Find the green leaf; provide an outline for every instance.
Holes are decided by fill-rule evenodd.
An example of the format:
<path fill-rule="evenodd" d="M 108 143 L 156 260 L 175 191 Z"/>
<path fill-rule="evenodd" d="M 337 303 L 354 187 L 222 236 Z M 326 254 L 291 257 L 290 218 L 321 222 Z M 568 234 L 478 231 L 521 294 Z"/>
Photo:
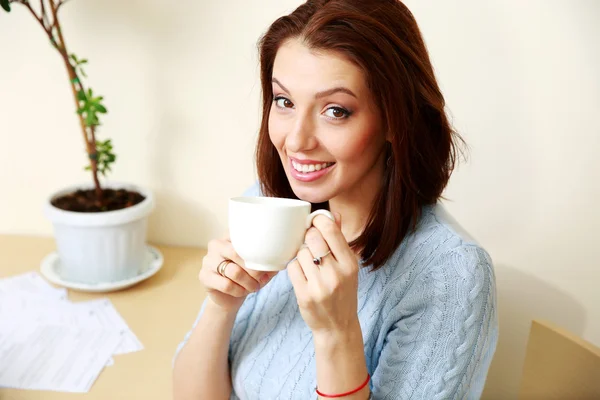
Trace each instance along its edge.
<path fill-rule="evenodd" d="M 87 59 L 82 59 L 84 60 L 80 60 L 78 63 L 78 64 L 82 65 L 80 64 L 84 64 L 88 63 L 88 60 Z"/>
<path fill-rule="evenodd" d="M 83 77 L 87 78 L 88 77 L 84 70 L 81 68 L 79 69 L 81 70 L 79 70 Z"/>
<path fill-rule="evenodd" d="M 107 113 L 107 109 L 102 105 L 101 104 L 97 104 L 96 107 L 95 107 L 98 112 L 103 113 Z"/>
<path fill-rule="evenodd" d="M 98 121 L 94 113 L 88 113 L 85 118 L 85 122 L 87 126 L 92 126 L 97 125 Z"/>
<path fill-rule="evenodd" d="M 87 110 L 83 107 L 81 107 L 77 109 L 77 114 L 81 115 Z"/>
<path fill-rule="evenodd" d="M 0 5 L 6 12 L 10 12 L 11 10 L 10 3 L 9 5 L 9 0 L 0 0 Z"/>
<path fill-rule="evenodd" d="M 79 90 L 77 93 L 77 96 L 78 100 L 82 101 L 86 101 L 87 98 L 84 91 L 83 90 Z"/>

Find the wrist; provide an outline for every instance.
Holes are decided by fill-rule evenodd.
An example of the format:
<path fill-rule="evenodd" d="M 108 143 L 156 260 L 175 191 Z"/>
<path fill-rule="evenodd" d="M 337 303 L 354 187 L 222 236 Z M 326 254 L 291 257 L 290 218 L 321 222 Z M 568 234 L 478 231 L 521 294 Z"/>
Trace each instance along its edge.
<path fill-rule="evenodd" d="M 243 303 L 242 301 L 238 304 L 227 307 L 221 305 L 214 301 L 210 295 L 208 296 L 205 313 L 209 313 L 209 314 L 222 317 L 228 319 L 235 318 Z"/>
<path fill-rule="evenodd" d="M 362 332 L 358 318 L 349 324 L 343 329 L 329 330 L 313 331 L 313 340 L 316 347 L 327 347 L 331 348 L 339 344 L 346 346 L 360 343 L 362 348 L 363 339 L 362 338 Z"/>
<path fill-rule="evenodd" d="M 369 391 L 368 380 L 365 384 L 368 373 L 364 351 L 364 343 L 358 318 L 344 329 L 313 332 L 317 370 L 317 383 L 319 398 L 328 398 L 321 394 L 338 395 L 343 394 L 346 399 L 366 399 Z"/>

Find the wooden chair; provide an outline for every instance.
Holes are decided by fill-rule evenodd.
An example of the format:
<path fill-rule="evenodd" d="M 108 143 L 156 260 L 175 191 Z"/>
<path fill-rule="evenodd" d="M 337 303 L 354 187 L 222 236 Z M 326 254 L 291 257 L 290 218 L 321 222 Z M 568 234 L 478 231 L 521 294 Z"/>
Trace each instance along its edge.
<path fill-rule="evenodd" d="M 530 331 L 519 396 L 519 400 L 600 400 L 600 348 L 555 325 L 545 321 L 534 320 Z"/>

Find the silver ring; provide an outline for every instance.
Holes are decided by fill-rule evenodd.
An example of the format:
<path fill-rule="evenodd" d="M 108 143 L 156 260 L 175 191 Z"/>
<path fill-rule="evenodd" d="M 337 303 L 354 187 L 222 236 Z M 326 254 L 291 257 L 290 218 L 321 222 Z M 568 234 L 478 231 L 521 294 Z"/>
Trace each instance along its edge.
<path fill-rule="evenodd" d="M 220 263 L 217 267 L 217 273 L 223 277 L 227 278 L 225 274 L 226 267 L 231 263 L 234 261 L 227 259 L 222 260 Z"/>
<path fill-rule="evenodd" d="M 332 253 L 331 252 L 330 249 L 327 253 L 319 257 L 317 257 L 313 259 L 313 263 L 318 266 L 320 266 L 323 258 Z"/>

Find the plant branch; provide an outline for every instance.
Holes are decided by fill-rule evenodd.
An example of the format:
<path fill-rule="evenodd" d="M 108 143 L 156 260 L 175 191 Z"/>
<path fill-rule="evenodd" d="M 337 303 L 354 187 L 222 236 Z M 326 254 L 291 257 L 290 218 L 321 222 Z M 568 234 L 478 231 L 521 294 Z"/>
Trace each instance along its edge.
<path fill-rule="evenodd" d="M 57 48 L 63 58 L 68 73 L 77 110 L 79 108 L 78 91 L 83 90 L 83 85 L 76 71 L 75 67 L 71 64 L 58 17 L 58 6 L 62 3 L 56 3 L 56 0 L 48 0 L 49 2 L 54 22 L 52 28 L 56 30 L 60 44 Z M 91 167 L 94 178 L 97 200 L 102 202 L 102 191 L 97 178 L 97 162 L 96 149 L 94 144 L 95 140 L 94 129 L 92 126 L 88 133 L 88 130 L 82 114 L 79 113 L 80 124 L 86 148 L 87 153 L 91 163 Z"/>
<path fill-rule="evenodd" d="M 61 29 L 59 22 L 58 15 L 57 16 L 58 9 L 55 4 L 54 0 L 48 0 L 50 5 L 51 10 L 53 19 L 53 22 L 50 29 L 55 29 L 59 39 L 60 45 L 58 49 L 64 57 L 67 62 L 68 60 L 68 56 Z M 42 2 L 45 0 L 41 0 Z"/>
<path fill-rule="evenodd" d="M 52 28 L 53 24 L 50 24 L 46 10 L 44 0 L 41 0 L 41 15 L 38 15 L 32 7 L 28 0 L 13 0 L 12 2 L 21 4 L 28 8 L 28 9 L 33 16 L 40 24 L 42 28 L 48 36 L 52 44 L 56 49 L 60 51 L 59 45 L 54 37 L 52 33 Z"/>
<path fill-rule="evenodd" d="M 59 0 L 59 1 L 56 7 L 57 10 L 60 9 L 61 6 L 69 1 L 70 0 Z"/>
<path fill-rule="evenodd" d="M 46 30 L 51 33 L 52 24 L 50 22 L 48 18 L 48 13 L 47 15 L 45 4 L 45 0 L 40 0 L 41 6 L 41 14 L 42 21 Z"/>
<path fill-rule="evenodd" d="M 97 171 L 98 157 L 96 142 L 95 131 L 95 126 L 90 126 L 90 141 L 91 146 L 94 150 L 94 158 L 92 159 L 91 160 L 94 165 L 95 171 Z M 97 172 L 93 172 L 93 177 L 96 189 L 100 187 L 100 184 L 98 180 Z M 100 195 L 96 190 L 97 195 L 97 199 L 101 204 L 102 200 L 102 195 L 100 191 Z"/>
<path fill-rule="evenodd" d="M 47 31 L 45 25 L 44 27 L 44 22 L 42 18 L 43 17 L 38 16 L 38 15 L 31 6 L 31 5 L 28 0 L 16 0 L 15 2 L 25 5 L 29 10 L 36 20 L 41 24 L 45 31 L 46 30 Z"/>
<path fill-rule="evenodd" d="M 96 200 L 101 207 L 103 203 L 103 191 L 98 179 L 98 152 L 95 134 L 96 125 L 100 124 L 95 113 L 106 113 L 106 108 L 100 103 L 102 97 L 93 97 L 91 89 L 89 91 L 89 100 L 85 93 L 85 88 L 78 75 L 77 66 L 85 77 L 81 66 L 86 60 L 79 61 L 73 54 L 74 63 L 71 62 L 58 17 L 58 9 L 69 0 L 40 0 L 40 6 L 41 16 L 31 6 L 30 0 L 8 0 L 9 2 L 18 3 L 26 6 L 34 17 L 40 24 L 48 36 L 51 42 L 63 59 L 67 70 L 83 136 L 94 180 L 96 196 Z M 97 142 L 103 146 L 102 173 L 106 171 L 108 165 L 115 160 L 115 155 L 111 153 L 112 147 L 109 140 L 105 142 Z M 51 13 L 49 17 L 48 4 Z M 86 106 L 80 106 L 80 101 Z M 82 113 L 87 113 L 85 119 Z M 4 9 L 6 4 L 2 3 Z"/>

